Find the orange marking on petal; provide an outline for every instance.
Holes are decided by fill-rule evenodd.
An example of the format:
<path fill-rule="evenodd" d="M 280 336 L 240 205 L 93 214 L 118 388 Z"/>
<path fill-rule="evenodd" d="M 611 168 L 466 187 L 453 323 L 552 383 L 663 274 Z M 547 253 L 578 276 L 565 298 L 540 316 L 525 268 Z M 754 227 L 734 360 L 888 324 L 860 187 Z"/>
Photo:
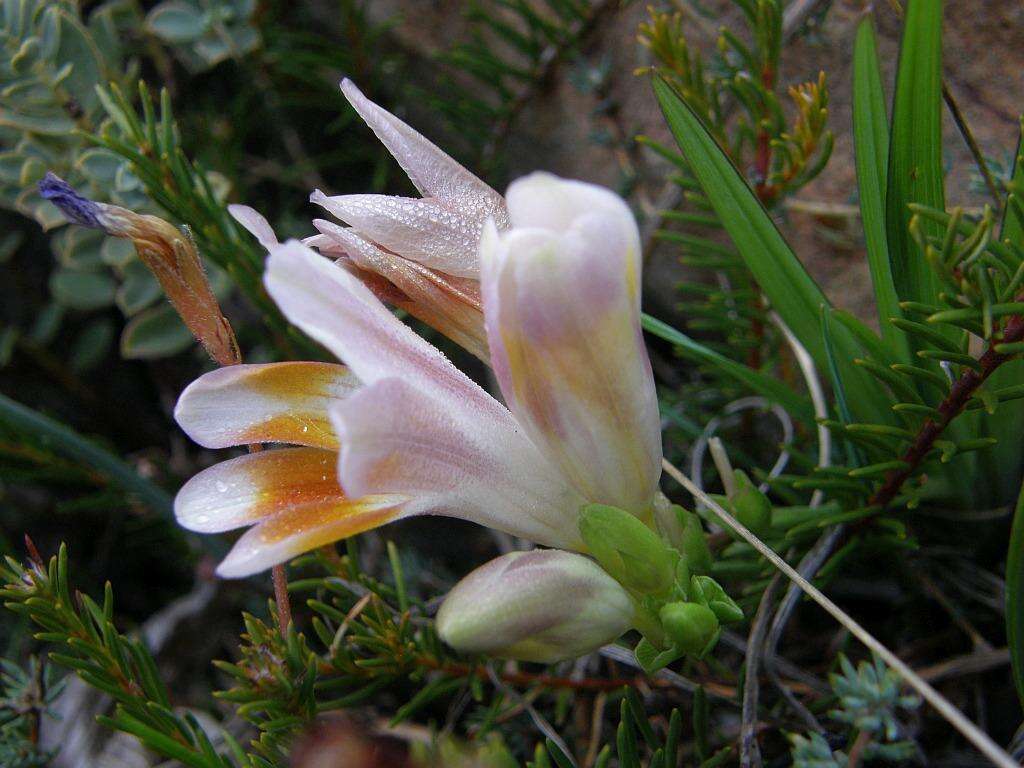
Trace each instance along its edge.
<path fill-rule="evenodd" d="M 258 490 L 250 514 L 250 519 L 259 520 L 297 506 L 315 504 L 319 505 L 349 503 L 337 479 L 337 453 L 311 448 L 290 448 L 264 452 L 260 461 L 249 468 L 252 483 Z"/>
<path fill-rule="evenodd" d="M 256 530 L 259 543 L 269 546 L 290 539 L 289 549 L 292 555 L 298 554 L 380 526 L 394 519 L 399 511 L 397 507 L 400 497 L 390 496 L 368 496 L 355 500 L 344 500 L 334 503 L 312 503 L 287 510 L 259 524 Z"/>
<path fill-rule="evenodd" d="M 287 402 L 289 410 L 268 418 L 244 431 L 241 439 L 253 443 L 266 442 L 293 443 L 335 450 L 339 444 L 328 421 L 326 399 L 343 397 L 356 389 L 359 381 L 342 365 L 328 363 L 297 361 L 269 364 L 255 369 L 247 375 L 246 382 L 253 392 Z"/>
<path fill-rule="evenodd" d="M 286 399 L 296 397 L 304 397 L 311 391 L 321 394 L 331 394 L 336 388 L 335 383 L 350 376 L 345 366 L 329 363 L 298 361 L 264 365 L 247 375 L 247 381 L 254 390 L 261 393 Z"/>
<path fill-rule="evenodd" d="M 325 413 L 304 413 L 292 412 L 272 417 L 243 431 L 239 438 L 240 442 L 251 443 L 262 443 L 269 442 L 292 443 L 300 445 L 315 445 L 327 449 L 337 449 L 339 444 Z"/>

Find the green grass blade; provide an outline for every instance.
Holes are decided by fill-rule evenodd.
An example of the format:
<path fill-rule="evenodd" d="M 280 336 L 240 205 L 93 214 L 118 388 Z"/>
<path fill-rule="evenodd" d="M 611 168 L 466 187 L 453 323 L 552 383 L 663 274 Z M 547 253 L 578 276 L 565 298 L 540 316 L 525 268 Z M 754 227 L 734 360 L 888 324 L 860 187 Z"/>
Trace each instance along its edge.
<path fill-rule="evenodd" d="M 905 334 L 889 322 L 890 318 L 902 316 L 893 278 L 886 233 L 885 199 L 889 146 L 889 128 L 878 58 L 875 31 L 870 17 L 865 17 L 858 27 L 855 44 L 853 68 L 853 132 L 860 205 L 869 267 L 873 285 L 881 334 L 891 353 L 903 362 L 910 362 L 910 349 Z"/>
<path fill-rule="evenodd" d="M 1020 700 L 1024 705 L 1024 488 L 1022 486 L 1015 510 L 1007 557 L 1005 580 L 1006 584 L 1005 599 L 1006 628 L 1007 642 L 1011 657 L 1011 662 L 1014 680 Z"/>
<path fill-rule="evenodd" d="M 1024 212 L 1014 204 L 1015 201 L 1024 204 L 1024 118 L 1022 118 L 1020 128 L 1021 134 L 1019 138 L 1015 156 L 1014 171 L 1011 178 L 1009 198 L 1006 202 L 1000 233 L 1000 240 L 1013 242 L 1024 249 Z"/>
<path fill-rule="evenodd" d="M 143 476 L 113 453 L 81 435 L 69 427 L 43 414 L 0 394 L 0 424 L 7 424 L 11 429 L 32 434 L 44 440 L 58 453 L 93 469 L 155 512 L 169 519 L 173 519 L 173 500 L 170 494 Z"/>
<path fill-rule="evenodd" d="M 721 148 L 698 116 L 664 79 L 654 78 L 654 90 L 675 140 L 716 213 L 760 288 L 793 333 L 811 355 L 819 371 L 828 370 L 828 360 L 820 330 L 821 307 L 830 307 L 828 300 L 789 247 L 770 216 L 728 156 Z M 876 381 L 851 362 L 859 353 L 859 347 L 847 329 L 836 328 L 833 337 L 838 365 L 857 420 L 886 423 L 895 422 L 895 417 L 888 407 L 888 395 Z"/>
<path fill-rule="evenodd" d="M 824 361 L 824 352 L 818 329 L 819 308 L 828 301 L 796 258 L 769 215 L 727 155 L 722 150 L 697 115 L 665 81 L 657 77 L 654 81 L 654 90 L 679 147 L 716 212 L 766 296 L 820 366 Z"/>
<path fill-rule="evenodd" d="M 938 291 L 938 279 L 919 251 L 908 230 L 911 213 L 908 207 L 910 203 L 918 203 L 944 210 L 942 155 L 941 45 L 943 0 L 909 0 L 906 11 L 893 106 L 886 197 L 886 230 L 894 283 L 898 296 L 905 301 L 934 302 Z M 927 233 L 939 235 L 939 229 L 933 224 L 926 222 Z"/>
<path fill-rule="evenodd" d="M 683 355 L 689 359 L 713 366 L 727 376 L 734 379 L 754 392 L 782 405 L 792 416 L 799 418 L 810 424 L 814 424 L 814 411 L 809 399 L 798 394 L 782 382 L 732 360 L 702 345 L 680 331 L 645 313 L 642 318 L 643 327 L 649 333 L 675 345 Z"/>
<path fill-rule="evenodd" d="M 833 389 L 835 401 L 835 407 L 840 420 L 844 424 L 850 424 L 853 420 L 846 395 L 844 384 L 839 372 L 832 342 L 832 333 L 831 316 L 833 311 L 823 307 L 821 315 L 821 323 L 822 335 L 828 357 L 828 371 Z M 865 461 L 861 450 L 847 439 L 843 440 L 846 457 L 846 464 L 851 467 L 859 467 L 864 465 Z"/>

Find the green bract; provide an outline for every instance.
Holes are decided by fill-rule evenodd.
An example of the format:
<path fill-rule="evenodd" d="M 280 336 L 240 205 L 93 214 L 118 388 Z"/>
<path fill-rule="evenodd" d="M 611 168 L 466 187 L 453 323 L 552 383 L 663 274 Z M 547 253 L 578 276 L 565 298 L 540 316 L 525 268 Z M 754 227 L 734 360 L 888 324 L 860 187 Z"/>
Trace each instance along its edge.
<path fill-rule="evenodd" d="M 757 536 L 763 536 L 771 522 L 771 515 L 772 505 L 767 496 L 752 483 L 746 473 L 741 470 L 735 470 L 734 477 L 736 487 L 730 498 L 736 519 Z"/>
<path fill-rule="evenodd" d="M 580 533 L 589 551 L 605 570 L 626 588 L 637 593 L 655 595 L 667 592 L 674 581 L 674 559 L 664 542 L 637 518 L 621 509 L 592 503 L 581 510 L 578 522 Z"/>

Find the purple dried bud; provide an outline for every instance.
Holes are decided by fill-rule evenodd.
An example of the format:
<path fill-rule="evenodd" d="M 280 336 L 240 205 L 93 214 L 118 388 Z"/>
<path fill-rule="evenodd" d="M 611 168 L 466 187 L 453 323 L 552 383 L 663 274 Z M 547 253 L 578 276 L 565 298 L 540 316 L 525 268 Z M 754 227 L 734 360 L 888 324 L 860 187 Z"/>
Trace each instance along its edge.
<path fill-rule="evenodd" d="M 52 172 L 47 172 L 43 179 L 38 182 L 38 188 L 42 197 L 55 204 L 71 222 L 86 227 L 104 229 L 99 219 L 100 209 L 98 204 L 80 195 L 69 184 Z"/>

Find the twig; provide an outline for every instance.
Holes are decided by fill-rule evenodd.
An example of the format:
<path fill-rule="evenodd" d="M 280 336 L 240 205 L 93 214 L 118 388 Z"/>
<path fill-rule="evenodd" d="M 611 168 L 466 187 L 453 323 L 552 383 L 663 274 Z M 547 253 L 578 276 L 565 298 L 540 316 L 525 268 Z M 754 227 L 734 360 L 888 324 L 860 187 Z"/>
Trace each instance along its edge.
<path fill-rule="evenodd" d="M 828 467 L 831 463 L 831 431 L 822 423 L 828 416 L 828 406 L 826 397 L 812 357 L 805 347 L 777 313 L 773 309 L 768 316 L 782 332 L 794 355 L 804 377 L 814 406 L 815 416 L 819 423 L 817 428 L 818 442 L 818 468 Z M 818 507 L 824 499 L 824 493 L 819 489 L 812 494 L 810 506 Z"/>
<path fill-rule="evenodd" d="M 495 673 L 488 665 L 487 672 L 493 684 L 501 690 L 510 698 L 521 705 L 529 715 L 535 725 L 549 740 L 555 744 L 574 768 L 576 768 L 577 764 L 570 750 L 562 738 L 549 722 L 527 701 L 517 692 L 508 687 Z"/>
<path fill-rule="evenodd" d="M 926 574 L 922 572 L 917 568 L 911 567 L 911 571 L 919 583 L 924 593 L 936 601 L 952 620 L 970 639 L 975 650 L 990 651 L 993 647 L 976 628 L 941 590 L 937 584 Z"/>
<path fill-rule="evenodd" d="M 858 734 L 850 749 L 847 764 L 847 768 L 857 768 L 864 756 L 866 750 L 872 739 L 872 732 L 868 730 L 861 730 Z"/>
<path fill-rule="evenodd" d="M 777 572 L 769 583 L 762 595 L 758 608 L 752 621 L 749 636 L 744 680 L 740 735 L 740 768 L 760 768 L 762 764 L 761 754 L 756 737 L 756 725 L 760 687 L 759 667 L 765 644 L 765 639 L 775 595 L 783 575 Z"/>
<path fill-rule="evenodd" d="M 822 0 L 793 0 L 787 6 L 783 15 L 783 31 L 784 37 L 800 29 L 804 24 L 822 4 Z"/>
<path fill-rule="evenodd" d="M 600 0 L 591 5 L 589 14 L 573 31 L 564 45 L 553 43 L 545 48 L 538 57 L 538 64 L 530 74 L 527 85 L 513 98 L 492 130 L 491 135 L 480 154 L 480 165 L 485 166 L 492 162 L 499 147 L 507 137 L 520 113 L 549 79 L 562 61 L 568 49 L 580 43 L 596 26 L 603 15 L 618 8 L 618 4 L 610 0 Z"/>
<path fill-rule="evenodd" d="M 664 669 L 659 671 L 652 677 L 644 677 L 643 679 L 647 685 L 678 688 L 692 694 L 696 692 L 698 688 L 703 687 L 709 696 L 734 703 L 735 690 L 729 687 L 706 682 L 695 682 L 670 670 Z M 599 650 L 600 655 L 635 668 L 641 669 L 633 653 L 627 649 L 617 645 L 606 645 Z"/>
<path fill-rule="evenodd" d="M 779 672 L 791 678 L 787 683 L 796 685 L 800 690 L 822 694 L 831 693 L 831 687 L 820 678 L 782 657 L 776 655 L 770 658 L 771 664 L 775 666 Z M 720 638 L 720 642 L 745 656 L 747 652 L 747 639 L 729 630 L 723 630 Z M 765 651 L 764 658 L 768 667 L 769 657 Z"/>
<path fill-rule="evenodd" d="M 824 731 L 816 717 L 792 693 L 780 678 L 777 667 L 777 649 L 783 633 L 802 595 L 800 587 L 796 584 L 791 584 L 781 602 L 774 618 L 765 643 L 765 668 L 768 675 L 790 706 L 809 727 L 819 732 Z M 809 581 L 829 558 L 836 545 L 844 535 L 844 525 L 838 525 L 825 532 L 799 563 L 799 574 Z"/>
<path fill-rule="evenodd" d="M 942 96 L 961 135 L 964 140 L 985 183 L 987 189 L 994 201 L 997 210 L 1002 210 L 1003 200 L 996 181 L 972 132 L 949 87 L 945 78 L 942 82 Z"/>
<path fill-rule="evenodd" d="M 683 191 L 676 183 L 670 183 L 653 206 L 653 215 L 648 216 L 641 226 L 642 253 L 647 254 L 651 252 L 655 231 L 664 225 L 663 211 L 674 209 L 683 198 Z M 820 4 L 821 0 L 797 0 L 783 13 L 782 40 L 785 44 L 800 31 L 806 18 L 805 11 L 808 15 L 814 10 L 814 6 Z M 736 106 L 736 101 L 730 98 L 723 107 L 723 119 L 727 120 Z M 713 38 L 717 37 L 718 29 L 716 27 L 705 31 Z M 694 19 L 701 20 L 700 16 L 694 15 Z"/>
<path fill-rule="evenodd" d="M 594 765 L 601 747 L 601 740 L 602 728 L 607 699 L 607 694 L 602 692 L 596 696 L 593 704 L 588 747 L 582 763 L 583 768 L 590 768 Z"/>
<path fill-rule="evenodd" d="M 701 490 L 683 473 L 668 461 L 663 459 L 663 469 L 692 494 L 713 509 L 721 520 L 797 585 L 812 599 L 869 649 L 875 652 L 937 711 L 990 761 L 1001 768 L 1020 768 L 1010 755 L 966 717 L 951 703 L 909 667 L 892 652 L 811 583 L 803 577 L 775 552 L 739 522 L 728 512 Z"/>
<path fill-rule="evenodd" d="M 933 682 L 963 675 L 975 674 L 1006 665 L 1010 663 L 1010 653 L 1008 648 L 979 650 L 969 654 L 958 656 L 928 667 L 923 668 L 918 670 L 918 674 L 927 681 Z"/>

